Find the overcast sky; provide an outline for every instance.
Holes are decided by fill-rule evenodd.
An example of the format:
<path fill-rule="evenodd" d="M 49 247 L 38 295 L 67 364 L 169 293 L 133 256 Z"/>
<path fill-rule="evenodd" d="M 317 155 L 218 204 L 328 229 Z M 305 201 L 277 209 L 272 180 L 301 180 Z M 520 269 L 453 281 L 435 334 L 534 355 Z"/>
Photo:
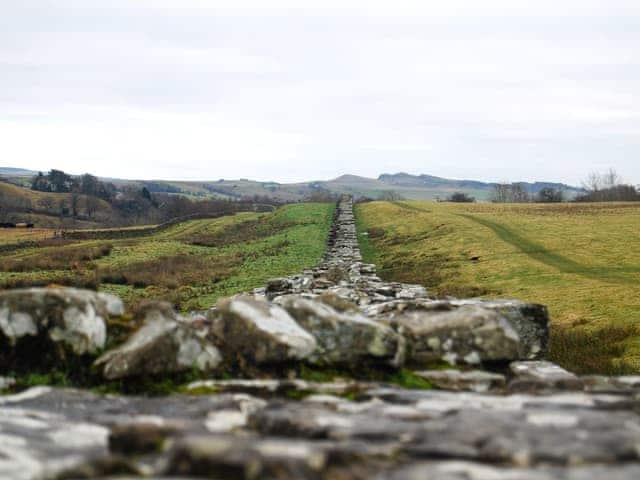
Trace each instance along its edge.
<path fill-rule="evenodd" d="M 485 180 L 556 180 L 576 184 L 591 171 L 615 167 L 627 182 L 640 183 L 640 0 L 491 0 L 343 1 L 143 0 L 0 0 L 0 165 L 38 169 L 61 168 L 71 172 L 130 178 L 212 179 L 247 177 L 262 180 L 289 181 L 330 178 L 345 173 L 373 176 L 400 171 Z"/>

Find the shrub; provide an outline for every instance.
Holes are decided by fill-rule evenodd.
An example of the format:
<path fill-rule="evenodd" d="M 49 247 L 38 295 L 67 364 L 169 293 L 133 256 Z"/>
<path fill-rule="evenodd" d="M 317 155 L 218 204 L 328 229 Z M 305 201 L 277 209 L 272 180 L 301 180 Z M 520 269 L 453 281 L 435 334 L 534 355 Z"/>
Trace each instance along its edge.
<path fill-rule="evenodd" d="M 55 255 L 49 252 L 18 258 L 10 258 L 0 260 L 0 270 L 10 272 L 23 272 L 51 270 L 66 270 L 77 269 L 83 263 L 105 257 L 111 253 L 113 246 L 110 244 L 103 244 L 95 246 L 83 246 L 60 248 L 56 250 Z"/>
<path fill-rule="evenodd" d="M 450 202 L 461 203 L 473 203 L 477 200 L 473 197 L 463 192 L 455 192 L 448 197 L 447 197 L 446 201 Z"/>
<path fill-rule="evenodd" d="M 243 257 L 238 254 L 209 258 L 196 255 L 182 255 L 166 256 L 151 260 L 133 263 L 122 267 L 106 269 L 97 273 L 102 283 L 125 284 L 140 288 L 151 286 L 157 286 L 174 289 L 184 285 L 211 282 L 228 277 L 234 268 L 243 262 Z"/>

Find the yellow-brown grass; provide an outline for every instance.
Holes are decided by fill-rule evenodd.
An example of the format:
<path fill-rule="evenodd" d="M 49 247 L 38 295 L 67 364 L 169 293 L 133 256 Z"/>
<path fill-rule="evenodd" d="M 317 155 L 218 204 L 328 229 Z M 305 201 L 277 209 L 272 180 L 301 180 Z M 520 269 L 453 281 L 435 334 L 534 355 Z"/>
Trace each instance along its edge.
<path fill-rule="evenodd" d="M 548 305 L 553 319 L 551 356 L 563 365 L 582 372 L 640 372 L 640 337 L 636 326 L 640 317 L 640 203 L 524 205 L 458 204 L 416 202 L 375 202 L 357 206 L 359 232 L 368 231 L 362 246 L 366 259 L 378 263 L 382 275 L 388 278 L 421 283 L 438 295 L 512 297 Z"/>

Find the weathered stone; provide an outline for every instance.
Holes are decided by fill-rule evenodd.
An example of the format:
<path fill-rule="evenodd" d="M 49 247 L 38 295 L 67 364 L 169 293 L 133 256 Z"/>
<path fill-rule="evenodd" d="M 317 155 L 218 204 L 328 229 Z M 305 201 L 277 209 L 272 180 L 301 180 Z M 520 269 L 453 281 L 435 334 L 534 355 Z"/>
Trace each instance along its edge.
<path fill-rule="evenodd" d="M 640 439 L 640 431 L 635 430 L 640 426 L 637 415 L 629 412 L 603 412 L 584 410 L 571 411 L 542 408 L 525 408 L 521 411 L 483 411 L 480 416 L 477 409 L 457 410 L 425 423 L 419 439 L 406 447 L 406 453 L 413 457 L 430 458 L 446 456 L 463 459 L 494 462 L 525 467 L 543 464 L 561 464 L 612 463 L 638 459 L 637 443 Z"/>
<path fill-rule="evenodd" d="M 213 371 L 222 361 L 222 356 L 213 343 L 202 332 L 183 322 L 167 304 L 158 303 L 147 306 L 143 313 L 144 325 L 122 345 L 107 352 L 98 359 L 95 363 L 107 380 L 147 374 L 174 373 L 196 369 L 203 372 Z"/>
<path fill-rule="evenodd" d="M 134 455 L 158 452 L 162 450 L 165 440 L 179 432 L 179 429 L 161 422 L 139 421 L 141 422 L 130 422 L 116 425 L 112 427 L 109 436 L 109 449 L 114 452 L 124 455 Z"/>
<path fill-rule="evenodd" d="M 403 345 L 399 337 L 391 328 L 359 314 L 342 313 L 323 303 L 306 299 L 299 296 L 289 296 L 283 299 L 282 305 L 297 322 L 306 330 L 314 336 L 317 344 L 317 349 L 309 360 L 315 363 L 326 364 L 344 364 L 355 366 L 361 362 L 369 360 L 386 361 L 392 363 L 401 361 L 404 357 L 404 352 L 400 351 Z"/>
<path fill-rule="evenodd" d="M 481 301 L 473 300 L 451 300 L 451 304 L 459 306 L 474 304 L 479 305 L 485 308 L 492 309 L 502 314 L 509 322 L 518 334 L 523 350 L 523 359 L 527 359 L 531 360 L 541 358 L 547 353 L 549 337 L 549 317 L 547 307 L 537 304 L 529 304 L 514 300 L 501 300 Z"/>
<path fill-rule="evenodd" d="M 191 436 L 178 443 L 171 453 L 167 468 L 164 473 L 172 475 L 220 476 L 220 478 L 259 479 L 263 478 L 296 479 L 315 479 L 327 467 L 328 457 L 323 445 L 283 439 L 269 439 L 259 440 L 222 435 L 214 436 Z"/>
<path fill-rule="evenodd" d="M 510 363 L 510 369 L 515 378 L 508 384 L 511 391 L 525 391 L 529 390 L 533 391 L 543 389 L 566 390 L 579 390 L 583 389 L 583 384 L 577 376 L 567 371 L 554 363 L 547 361 L 519 361 Z"/>
<path fill-rule="evenodd" d="M 504 375 L 479 370 L 463 371 L 448 369 L 446 370 L 439 370 L 417 371 L 414 374 L 429 381 L 439 388 L 443 390 L 485 392 L 490 391 L 501 390 L 505 387 L 506 381 Z"/>
<path fill-rule="evenodd" d="M 104 347 L 106 339 L 106 318 L 111 314 L 121 314 L 123 310 L 122 302 L 115 296 L 92 291 L 70 288 L 28 288 L 0 292 L 0 339 L 4 338 L 11 349 L 24 339 L 39 337 L 45 338 L 52 343 L 64 345 L 76 355 L 93 354 Z M 22 359 L 26 362 L 31 359 Z"/>
<path fill-rule="evenodd" d="M 596 393 L 633 393 L 640 392 L 640 377 L 632 375 L 630 376 L 608 377 L 603 375 L 588 375 L 586 376 L 581 376 L 580 380 L 584 387 L 585 391 Z"/>
<path fill-rule="evenodd" d="M 400 330 L 408 338 L 411 355 L 411 360 L 416 363 L 427 362 L 442 359 L 452 364 L 460 363 L 477 364 L 486 361 L 498 361 L 521 359 L 522 349 L 518 335 L 505 318 L 495 311 L 476 306 L 469 305 L 447 312 L 409 312 L 395 318 L 395 322 Z"/>
<path fill-rule="evenodd" d="M 316 300 L 330 306 L 331 307 L 340 312 L 359 312 L 360 310 L 356 304 L 346 300 L 331 293 L 327 292 L 315 297 Z"/>
<path fill-rule="evenodd" d="M 125 457 L 118 455 L 107 455 L 85 458 L 78 462 L 72 467 L 63 469 L 55 475 L 55 480 L 72 480 L 94 478 L 105 478 L 113 475 L 122 478 L 122 475 L 134 475 L 139 478 L 143 473 L 142 469 L 138 468 L 133 461 Z"/>
<path fill-rule="evenodd" d="M 396 298 L 401 299 L 414 299 L 423 297 L 427 297 L 427 292 L 425 288 L 419 285 L 413 285 L 403 284 L 401 289 L 396 293 Z"/>
<path fill-rule="evenodd" d="M 435 461 L 416 463 L 391 472 L 387 472 L 374 477 L 374 480 L 423 480 L 427 479 L 442 480 L 596 480 L 600 479 L 617 480 L 634 480 L 640 477 L 640 465 L 634 464 L 581 466 L 560 467 L 526 468 L 503 467 L 477 462 L 449 460 L 451 461 Z"/>
<path fill-rule="evenodd" d="M 239 296 L 221 300 L 217 305 L 219 317 L 214 327 L 214 332 L 221 347 L 224 351 L 241 357 L 257 364 L 277 363 L 308 358 L 313 354 L 317 346 L 314 337 L 299 326 L 291 316 L 282 307 L 245 296 Z"/>
<path fill-rule="evenodd" d="M 360 393 L 377 385 L 366 382 L 336 380 L 331 382 L 314 382 L 297 379 L 235 379 L 233 380 L 201 380 L 190 383 L 186 388 L 186 392 L 233 393 L 241 392 L 262 397 L 271 397 L 277 395 L 285 396 L 292 393 L 305 394 L 313 393 L 335 395 L 343 395 Z"/>

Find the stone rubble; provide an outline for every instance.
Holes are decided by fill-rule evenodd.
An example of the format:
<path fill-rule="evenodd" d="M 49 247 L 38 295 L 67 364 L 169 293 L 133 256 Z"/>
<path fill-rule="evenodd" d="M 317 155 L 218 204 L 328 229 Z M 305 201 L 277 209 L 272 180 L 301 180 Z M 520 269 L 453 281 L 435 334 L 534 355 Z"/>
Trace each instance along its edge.
<path fill-rule="evenodd" d="M 168 375 L 196 368 L 204 378 L 190 383 L 180 393 L 159 397 L 110 395 L 66 388 L 36 387 L 0 397 L 0 478 L 23 480 L 95 478 L 233 479 L 518 480 L 636 480 L 640 475 L 640 377 L 577 376 L 544 359 L 548 340 L 548 317 L 545 307 L 513 301 L 433 299 L 422 286 L 382 281 L 374 266 L 361 262 L 351 200 L 345 197 L 338 205 L 325 256 L 318 267 L 289 277 L 273 279 L 252 294 L 223 299 L 211 311 L 184 319 L 164 304 L 152 304 L 140 314 L 143 326 L 121 345 L 103 354 L 94 365 L 109 380 Z M 95 352 L 105 344 L 95 334 L 108 316 L 123 314 L 118 298 L 68 289 L 37 289 L 0 293 L 0 344 L 13 360 L 25 336 L 41 336 L 49 342 L 60 342 L 80 356 Z M 435 386 L 431 389 L 409 389 L 378 381 L 362 381 L 337 376 L 327 382 L 296 379 L 294 366 L 404 371 Z M 220 373 L 231 367 L 254 377 L 229 379 Z M 11 388 L 12 379 L 1 377 L 4 388 Z"/>

